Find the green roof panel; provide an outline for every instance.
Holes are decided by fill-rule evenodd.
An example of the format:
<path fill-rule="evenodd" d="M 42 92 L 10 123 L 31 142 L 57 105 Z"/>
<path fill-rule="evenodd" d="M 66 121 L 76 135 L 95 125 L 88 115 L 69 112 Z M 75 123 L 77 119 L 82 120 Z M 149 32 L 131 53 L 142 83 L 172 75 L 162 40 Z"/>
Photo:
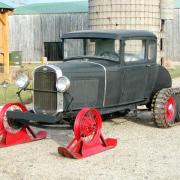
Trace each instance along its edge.
<path fill-rule="evenodd" d="M 176 6 L 174 7 L 179 8 L 180 8 L 180 0 L 176 0 Z"/>
<path fill-rule="evenodd" d="M 0 3 L 0 8 L 3 9 L 14 9 L 12 7 L 8 6 L 8 5 L 1 2 Z"/>
<path fill-rule="evenodd" d="M 67 13 L 73 13 L 84 12 L 88 12 L 88 1 L 76 1 L 71 2 L 66 2 L 48 3 L 41 3 L 33 4 L 17 7 L 15 12 L 13 13 L 17 15 L 21 15 L 40 14 L 50 14 Z M 0 2 L 0 7 L 3 8 L 8 8 L 12 9 L 12 8 L 5 4 L 1 3 Z M 176 0 L 176 4 L 175 8 L 180 8 L 180 0 Z"/>
<path fill-rule="evenodd" d="M 66 13 L 83 12 L 88 12 L 88 2 L 86 1 L 78 1 L 76 2 L 68 2 L 50 3 L 42 3 L 27 5 L 19 7 L 17 7 L 15 13 L 13 13 L 17 15 L 28 14 L 49 14 Z"/>

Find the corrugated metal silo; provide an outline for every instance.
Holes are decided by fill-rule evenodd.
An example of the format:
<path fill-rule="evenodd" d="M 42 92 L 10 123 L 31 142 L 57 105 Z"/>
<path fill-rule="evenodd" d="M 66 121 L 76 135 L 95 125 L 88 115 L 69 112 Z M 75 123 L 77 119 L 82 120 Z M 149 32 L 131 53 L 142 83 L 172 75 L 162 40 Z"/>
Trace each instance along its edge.
<path fill-rule="evenodd" d="M 155 33 L 158 37 L 158 60 L 160 61 L 161 57 L 164 54 L 159 52 L 163 51 L 162 42 L 164 30 L 163 30 L 165 19 L 172 18 L 172 14 L 174 0 L 89 0 L 89 29 L 93 30 L 104 29 L 126 29 L 147 30 Z"/>

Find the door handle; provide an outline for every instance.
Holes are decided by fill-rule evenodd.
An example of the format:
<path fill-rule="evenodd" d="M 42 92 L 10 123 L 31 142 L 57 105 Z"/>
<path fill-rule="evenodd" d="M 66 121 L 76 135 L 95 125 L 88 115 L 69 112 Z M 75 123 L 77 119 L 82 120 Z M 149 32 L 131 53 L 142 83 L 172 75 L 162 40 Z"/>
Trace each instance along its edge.
<path fill-rule="evenodd" d="M 151 67 L 151 65 L 149 64 L 147 64 L 146 67 Z"/>

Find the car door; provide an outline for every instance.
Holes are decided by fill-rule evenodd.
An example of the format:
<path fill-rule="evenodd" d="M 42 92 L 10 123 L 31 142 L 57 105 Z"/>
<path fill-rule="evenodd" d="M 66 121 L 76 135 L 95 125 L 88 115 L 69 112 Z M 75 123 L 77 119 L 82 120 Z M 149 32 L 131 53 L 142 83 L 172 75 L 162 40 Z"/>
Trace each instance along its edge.
<path fill-rule="evenodd" d="M 118 40 L 115 40 L 114 43 L 114 52 L 113 53 L 109 53 L 108 62 L 107 60 L 103 62 L 104 68 L 106 72 L 106 76 L 105 77 L 106 81 L 105 86 L 105 96 L 104 107 L 114 107 L 119 105 L 119 100 L 122 93 L 122 85 L 121 87 L 122 81 L 122 73 L 121 58 L 120 53 L 122 50 L 122 42 Z"/>
<path fill-rule="evenodd" d="M 106 90 L 105 105 L 106 107 L 110 107 L 119 105 L 119 100 L 122 93 L 122 68 L 120 64 L 120 63 L 115 63 L 110 66 L 106 67 L 107 72 L 106 77 Z"/>
<path fill-rule="evenodd" d="M 131 103 L 143 101 L 145 98 L 145 92 L 147 84 L 148 77 L 147 68 L 146 47 L 146 39 L 137 38 L 135 39 L 128 39 L 124 41 L 124 45 L 123 70 L 122 77 L 123 75 L 122 89 L 122 93 L 120 99 L 120 104 L 126 103 Z"/>
<path fill-rule="evenodd" d="M 154 87 L 156 80 L 155 82 L 157 75 L 158 72 L 156 59 L 157 53 L 157 45 L 156 40 L 150 39 L 148 40 L 147 40 L 146 44 L 148 45 L 146 47 L 147 51 L 147 71 L 148 75 L 147 80 L 148 84 L 147 82 L 145 93 L 145 97 L 149 98 L 150 97 Z"/>

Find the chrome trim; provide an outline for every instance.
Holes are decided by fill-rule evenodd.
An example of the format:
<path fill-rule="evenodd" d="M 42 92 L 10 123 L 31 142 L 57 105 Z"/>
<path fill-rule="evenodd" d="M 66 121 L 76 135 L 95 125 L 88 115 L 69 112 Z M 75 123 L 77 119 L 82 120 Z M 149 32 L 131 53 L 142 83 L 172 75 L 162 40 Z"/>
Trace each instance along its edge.
<path fill-rule="evenodd" d="M 104 91 L 104 95 L 103 104 L 103 108 L 105 106 L 106 92 L 106 87 L 107 89 L 106 85 L 107 87 L 107 72 L 106 67 L 101 64 L 89 61 L 83 61 L 83 62 L 95 64 L 101 66 L 104 70 L 105 74 L 105 78 Z"/>
<path fill-rule="evenodd" d="M 32 81 L 32 86 L 34 90 L 34 76 L 36 69 L 37 69 L 44 66 L 45 65 L 41 65 L 37 67 L 32 71 L 32 78 L 33 76 Z M 36 113 L 35 109 L 34 108 L 34 91 L 32 91 L 33 100 L 32 105 L 32 110 Z"/>
<path fill-rule="evenodd" d="M 33 83 L 32 84 L 34 89 L 34 77 L 35 71 L 39 68 L 48 66 L 47 67 L 53 68 L 51 69 L 55 70 L 56 75 L 56 79 L 57 79 L 63 76 L 62 71 L 62 70 L 54 65 L 53 65 L 45 64 L 47 65 L 43 65 L 36 67 L 33 71 Z M 64 96 L 63 95 L 62 93 L 58 93 L 57 96 L 57 110 L 55 114 L 53 115 L 55 115 L 60 112 L 63 112 L 63 107 L 61 108 L 58 107 L 59 104 L 61 99 L 60 96 L 60 95 Z M 34 108 L 34 91 L 33 94 L 33 108 L 32 108 L 34 112 L 36 112 Z M 62 102 L 61 102 L 62 104 L 64 103 Z M 62 100 L 63 102 L 63 99 Z"/>
<path fill-rule="evenodd" d="M 57 92 L 57 110 L 56 114 L 60 112 L 63 112 L 63 93 Z M 62 71 L 60 68 L 54 65 L 48 65 L 50 64 L 46 65 L 47 66 L 55 70 L 56 74 L 56 80 L 61 77 L 63 76 Z M 62 105 L 62 107 L 58 107 L 61 105 Z"/>
<path fill-rule="evenodd" d="M 55 70 L 56 71 L 57 79 L 62 76 L 62 72 L 61 69 L 54 65 L 48 65 L 50 64 L 46 65 L 47 66 Z"/>

